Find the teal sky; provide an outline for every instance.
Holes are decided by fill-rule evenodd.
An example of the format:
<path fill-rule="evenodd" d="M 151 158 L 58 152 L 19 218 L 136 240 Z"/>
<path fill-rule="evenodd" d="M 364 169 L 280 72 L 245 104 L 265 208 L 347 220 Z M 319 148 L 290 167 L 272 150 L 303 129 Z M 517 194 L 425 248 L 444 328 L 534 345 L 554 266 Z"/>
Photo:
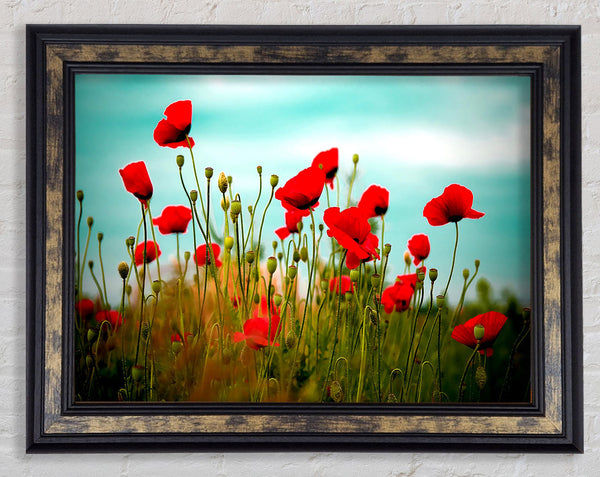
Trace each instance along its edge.
<path fill-rule="evenodd" d="M 153 75 L 77 75 L 76 79 L 76 188 L 85 190 L 84 216 L 94 216 L 94 232 L 104 232 L 103 258 L 108 277 L 109 297 L 114 304 L 120 299 L 116 265 L 127 257 L 123 240 L 135 234 L 140 217 L 139 201 L 126 192 L 117 170 L 131 162 L 145 160 L 154 188 L 152 211 L 156 217 L 166 205 L 187 203 L 180 185 L 175 155 L 185 155 L 184 173 L 188 187 L 194 189 L 189 150 L 162 148 L 153 141 L 153 131 L 168 104 L 185 98 L 193 101 L 192 136 L 195 140 L 194 154 L 200 171 L 208 165 L 215 169 L 213 204 L 220 203 L 215 180 L 221 170 L 234 177 L 234 191 L 240 193 L 244 207 L 255 201 L 258 188 L 257 165 L 262 165 L 266 193 L 270 174 L 279 174 L 281 185 L 300 170 L 309 166 L 316 153 L 336 146 L 340 151 L 340 200 L 345 207 L 353 154 L 360 154 L 359 170 L 351 198 L 356 202 L 365 188 L 374 183 L 390 189 L 390 206 L 386 216 L 385 241 L 392 244 L 388 278 L 403 272 L 403 254 L 408 239 L 415 233 L 427 233 L 433 250 L 425 265 L 440 269 L 440 288 L 449 272 L 454 241 L 454 226 L 431 227 L 422 215 L 424 205 L 451 183 L 459 183 L 474 191 L 474 209 L 487 213 L 481 220 L 461 220 L 454 286 L 450 291 L 456 302 L 463 268 L 472 268 L 475 258 L 481 259 L 480 274 L 491 282 L 496 292 L 508 287 L 526 303 L 530 301 L 530 143 L 529 134 L 530 82 L 528 77 L 450 76 L 262 76 Z M 263 234 L 266 245 L 276 238 L 273 230 L 283 224 L 283 209 L 275 199 L 268 212 Z M 158 235 L 163 268 L 175 253 L 175 237 Z M 182 238 L 182 250 L 193 250 L 191 232 Z M 319 223 L 326 205 L 325 194 L 315 216 Z M 97 261 L 97 247 L 90 247 L 90 258 Z M 223 221 L 220 213 L 214 221 L 221 232 Z M 268 194 L 264 193 L 259 210 L 263 210 Z M 89 279 L 83 288 L 93 295 Z M 328 252 L 323 239 L 323 255 Z"/>

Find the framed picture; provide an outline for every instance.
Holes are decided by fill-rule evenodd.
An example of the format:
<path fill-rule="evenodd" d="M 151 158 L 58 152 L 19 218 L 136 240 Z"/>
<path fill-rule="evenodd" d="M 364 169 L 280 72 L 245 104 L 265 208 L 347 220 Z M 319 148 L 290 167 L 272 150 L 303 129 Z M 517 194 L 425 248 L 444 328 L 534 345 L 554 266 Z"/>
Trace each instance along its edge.
<path fill-rule="evenodd" d="M 580 28 L 575 26 L 398 27 L 68 26 L 27 26 L 27 247 L 28 253 L 27 452 L 244 449 L 281 450 L 468 450 L 582 452 L 582 368 L 580 150 Z"/>

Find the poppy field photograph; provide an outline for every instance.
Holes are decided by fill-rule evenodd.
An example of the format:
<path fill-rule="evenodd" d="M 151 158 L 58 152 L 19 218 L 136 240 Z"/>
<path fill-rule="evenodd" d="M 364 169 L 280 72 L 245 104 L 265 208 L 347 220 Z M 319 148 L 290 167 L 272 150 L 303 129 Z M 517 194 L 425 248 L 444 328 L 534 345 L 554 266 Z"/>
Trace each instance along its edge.
<path fill-rule="evenodd" d="M 405 403 L 531 403 L 531 293 L 531 79 L 527 76 L 460 75 L 456 76 L 317 75 L 83 74 L 75 75 L 75 227 L 74 390 L 76 402 L 122 402 L 377 403 L 393 406 Z"/>

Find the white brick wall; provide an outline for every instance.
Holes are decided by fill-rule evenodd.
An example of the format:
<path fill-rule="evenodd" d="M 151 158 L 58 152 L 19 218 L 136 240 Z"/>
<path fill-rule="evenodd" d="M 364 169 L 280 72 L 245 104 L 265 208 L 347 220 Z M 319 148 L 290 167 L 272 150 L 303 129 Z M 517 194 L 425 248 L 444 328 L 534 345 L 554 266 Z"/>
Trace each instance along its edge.
<path fill-rule="evenodd" d="M 408 0 L 404 1 L 378 0 L 99 0 L 92 1 L 59 0 L 0 0 L 0 212 L 0 449 L 0 476 L 75 476 L 194 475 L 212 476 L 265 475 L 294 476 L 298 475 L 391 476 L 464 476 L 535 475 L 585 476 L 598 475 L 600 460 L 600 242 L 600 163 L 599 159 L 600 137 L 600 44 L 600 2 L 596 0 Z M 25 455 L 24 417 L 25 385 L 25 250 L 24 246 L 25 224 L 25 23 L 156 23 L 270 24 L 583 24 L 583 244 L 585 399 L 585 455 L 566 455 L 378 453 L 229 453 L 195 454 Z"/>

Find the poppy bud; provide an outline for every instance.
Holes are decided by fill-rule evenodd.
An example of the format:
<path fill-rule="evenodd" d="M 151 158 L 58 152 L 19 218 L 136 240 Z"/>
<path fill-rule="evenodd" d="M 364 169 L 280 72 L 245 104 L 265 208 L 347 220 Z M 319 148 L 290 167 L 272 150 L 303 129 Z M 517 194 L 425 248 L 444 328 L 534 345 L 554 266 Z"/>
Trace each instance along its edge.
<path fill-rule="evenodd" d="M 409 252 L 410 251 L 405 251 L 404 254 L 404 261 L 407 266 L 410 266 L 411 262 L 411 256 Z"/>
<path fill-rule="evenodd" d="M 152 291 L 156 294 L 158 294 L 160 292 L 161 288 L 162 285 L 160 280 L 154 280 L 152 283 Z"/>
<path fill-rule="evenodd" d="M 336 380 L 331 383 L 330 390 L 330 395 L 332 399 L 336 402 L 340 402 L 342 401 L 344 396 L 343 389 L 340 383 Z"/>
<path fill-rule="evenodd" d="M 86 357 L 86 365 L 88 368 L 89 369 L 93 368 L 94 364 L 94 362 L 93 358 L 91 354 L 88 354 Z"/>
<path fill-rule="evenodd" d="M 470 272 L 469 273 L 469 269 L 465 268 L 462 273 L 464 279 L 467 280 L 469 276 Z"/>
<path fill-rule="evenodd" d="M 353 163 L 356 164 L 357 164 L 359 160 L 359 156 L 358 154 L 354 154 L 352 158 Z"/>
<path fill-rule="evenodd" d="M 303 246 L 300 250 L 301 261 L 306 262 L 308 258 L 308 248 Z"/>
<path fill-rule="evenodd" d="M 241 203 L 239 200 L 235 200 L 231 202 L 231 213 L 237 215 L 239 215 L 241 212 Z"/>
<path fill-rule="evenodd" d="M 292 265 L 288 267 L 288 274 L 287 274 L 290 279 L 294 279 L 295 278 L 297 274 L 297 270 L 296 266 Z"/>
<path fill-rule="evenodd" d="M 218 187 L 221 193 L 223 194 L 227 191 L 228 187 L 227 178 L 224 173 L 225 172 L 221 172 L 219 175 L 218 180 Z"/>
<path fill-rule="evenodd" d="M 254 256 L 254 251 L 251 250 L 247 252 L 245 257 L 246 261 L 248 264 L 252 264 L 254 262 L 255 254 Z"/>
<path fill-rule="evenodd" d="M 271 256 L 267 260 L 267 269 L 270 274 L 272 274 L 276 271 L 277 265 L 277 260 L 276 258 Z"/>
<path fill-rule="evenodd" d="M 126 293 L 128 296 L 131 295 L 132 291 L 132 286 L 128 284 L 129 285 L 126 285 L 125 289 Z"/>
<path fill-rule="evenodd" d="M 283 254 L 282 252 L 278 252 L 277 254 L 277 258 L 278 260 L 282 260 L 283 258 Z"/>
<path fill-rule="evenodd" d="M 102 242 L 103 238 L 103 234 L 104 233 L 100 232 L 97 234 L 97 238 L 99 242 Z"/>
<path fill-rule="evenodd" d="M 276 306 L 280 306 L 282 302 L 282 295 L 280 294 L 275 294 L 273 298 L 273 301 Z"/>
<path fill-rule="evenodd" d="M 256 167 L 258 174 L 261 175 L 262 173 L 262 169 L 263 171 L 262 165 L 261 167 L 260 165 Z"/>
<path fill-rule="evenodd" d="M 272 248 L 273 246 L 274 251 L 276 251 L 278 244 L 278 242 L 274 240 L 272 243 Z"/>
<path fill-rule="evenodd" d="M 259 304 L 260 302 L 260 297 L 256 292 L 253 297 L 253 301 L 255 304 Z"/>
<path fill-rule="evenodd" d="M 224 240 L 224 246 L 226 250 L 230 250 L 232 249 L 234 244 L 234 240 L 233 237 L 229 236 L 226 236 Z"/>
<path fill-rule="evenodd" d="M 93 217 L 89 216 L 91 217 L 87 217 L 87 223 L 88 227 L 92 227 L 93 223 L 94 222 Z"/>
<path fill-rule="evenodd" d="M 176 162 L 178 166 L 179 167 L 181 168 L 184 164 L 184 156 L 182 155 L 177 155 L 176 158 Z"/>
<path fill-rule="evenodd" d="M 392 247 L 390 243 L 384 245 L 384 252 L 385 256 L 389 256 Z"/>
<path fill-rule="evenodd" d="M 398 401 L 396 395 L 393 393 L 389 393 L 386 399 L 386 402 L 389 403 L 397 403 Z"/>
<path fill-rule="evenodd" d="M 354 269 L 350 271 L 350 277 L 351 281 L 355 283 L 358 282 L 359 276 L 359 271 L 356 269 Z"/>
<path fill-rule="evenodd" d="M 227 176 L 227 181 L 229 185 L 230 186 L 231 186 L 233 179 L 231 175 Z"/>
<path fill-rule="evenodd" d="M 213 168 L 211 167 L 206 167 L 205 170 L 205 177 L 208 179 L 212 178 L 213 174 Z"/>
<path fill-rule="evenodd" d="M 293 253 L 293 258 L 294 262 L 298 263 L 300 261 L 301 255 L 300 257 L 300 253 L 296 248 Z"/>
<path fill-rule="evenodd" d="M 435 282 L 438 276 L 438 270 L 434 268 L 433 268 L 429 270 L 429 278 L 433 284 L 434 281 Z"/>
<path fill-rule="evenodd" d="M 229 208 L 230 204 L 230 203 L 228 198 L 226 197 L 221 199 L 221 207 L 226 213 Z"/>
<path fill-rule="evenodd" d="M 417 270 L 417 278 L 419 282 L 422 282 L 424 280 L 425 276 L 425 272 L 420 268 L 418 269 Z"/>
<path fill-rule="evenodd" d="M 303 224 L 301 221 L 297 223 L 297 227 L 298 233 L 301 233 L 303 229 Z"/>
<path fill-rule="evenodd" d="M 126 239 L 126 244 L 128 247 L 132 247 L 135 243 L 135 237 L 131 236 Z"/>
<path fill-rule="evenodd" d="M 475 339 L 479 341 L 483 339 L 485 333 L 485 329 L 483 325 L 477 323 L 474 327 L 473 331 Z"/>
<path fill-rule="evenodd" d="M 478 366 L 476 370 L 475 376 L 475 380 L 480 390 L 484 388 L 487 381 L 487 375 L 484 367 L 480 366 Z"/>
<path fill-rule="evenodd" d="M 478 270 L 478 269 L 480 265 L 480 260 L 478 259 L 476 259 L 474 263 L 475 265 L 476 270 Z"/>
<path fill-rule="evenodd" d="M 93 269 L 94 264 L 93 260 L 89 260 L 88 263 L 89 268 L 92 269 Z"/>
<path fill-rule="evenodd" d="M 184 259 L 186 262 L 190 259 L 191 255 L 191 252 L 187 251 L 185 251 L 184 254 Z"/>
<path fill-rule="evenodd" d="M 294 331 L 295 330 L 290 330 L 287 334 L 285 341 L 286 347 L 289 349 L 293 348 L 296 343 L 296 335 Z"/>
<path fill-rule="evenodd" d="M 445 300 L 445 296 L 443 295 L 438 295 L 436 298 L 436 303 L 438 308 L 442 308 L 444 306 Z"/>
<path fill-rule="evenodd" d="M 118 268 L 118 273 L 124 281 L 127 277 L 129 272 L 129 267 L 127 263 L 123 261 L 119 263 Z"/>
<path fill-rule="evenodd" d="M 83 191 L 81 190 L 77 190 L 76 195 L 78 201 L 81 202 L 83 201 L 84 195 Z"/>
<path fill-rule="evenodd" d="M 176 355 L 182 350 L 184 345 L 183 344 L 181 341 L 177 340 L 173 340 L 171 343 L 171 348 L 172 352 Z"/>
<path fill-rule="evenodd" d="M 323 232 L 324 228 L 324 226 L 321 222 L 318 226 L 320 232 Z"/>
<path fill-rule="evenodd" d="M 381 282 L 381 279 L 379 274 L 373 274 L 371 277 L 371 284 L 373 288 L 378 288 Z"/>
<path fill-rule="evenodd" d="M 144 321 L 141 326 L 141 335 L 144 340 L 145 340 L 148 338 L 150 330 L 150 326 L 148 322 Z"/>
<path fill-rule="evenodd" d="M 271 175 L 270 182 L 271 187 L 275 188 L 278 184 L 279 181 L 279 177 L 276 175 Z"/>
<path fill-rule="evenodd" d="M 135 382 L 139 382 L 142 378 L 144 374 L 145 369 L 144 366 L 140 365 L 134 365 L 131 370 L 131 373 L 132 377 Z"/>
<path fill-rule="evenodd" d="M 90 343 L 94 342 L 98 335 L 98 330 L 94 328 L 89 328 L 87 334 L 87 339 Z"/>

